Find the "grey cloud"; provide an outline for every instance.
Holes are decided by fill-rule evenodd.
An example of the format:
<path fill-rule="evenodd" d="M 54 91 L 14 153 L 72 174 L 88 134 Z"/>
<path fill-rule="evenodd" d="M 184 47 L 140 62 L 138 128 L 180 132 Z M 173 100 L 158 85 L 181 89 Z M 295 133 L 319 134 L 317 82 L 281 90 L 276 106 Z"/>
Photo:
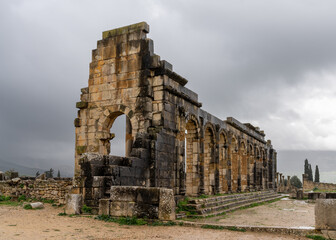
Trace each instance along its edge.
<path fill-rule="evenodd" d="M 25 156 L 35 159 L 44 159 L 47 151 L 53 157 L 53 161 L 62 161 L 66 164 L 73 159 L 74 143 L 74 133 L 73 120 L 76 116 L 75 102 L 79 100 L 80 88 L 87 86 L 89 63 L 91 59 L 91 49 L 95 48 L 102 31 L 146 20 L 151 27 L 149 37 L 153 39 L 156 53 L 173 64 L 175 71 L 189 80 L 187 87 L 198 93 L 205 110 L 223 119 L 231 115 L 244 122 L 251 122 L 267 128 L 266 136 L 272 136 L 272 129 L 280 127 L 269 122 L 272 115 L 291 122 L 301 120 L 294 110 L 283 107 L 286 101 L 286 89 L 295 88 L 304 82 L 306 73 L 323 71 L 328 72 L 336 66 L 335 30 L 336 18 L 334 11 L 336 3 L 332 1 L 209 1 L 96 1 L 60 1 L 54 2 L 38 0 L 30 1 L 1 1 L 0 6 L 0 27 L 2 31 L 0 42 L 1 81 L 0 96 L 0 152 L 7 158 L 13 161 L 21 161 Z M 117 135 L 121 134 L 118 128 Z"/>

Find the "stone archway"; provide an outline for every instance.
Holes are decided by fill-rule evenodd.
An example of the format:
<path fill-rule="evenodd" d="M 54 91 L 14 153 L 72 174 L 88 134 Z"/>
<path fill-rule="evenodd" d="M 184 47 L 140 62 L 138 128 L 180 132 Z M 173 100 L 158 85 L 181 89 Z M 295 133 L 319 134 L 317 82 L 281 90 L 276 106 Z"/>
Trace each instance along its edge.
<path fill-rule="evenodd" d="M 196 118 L 190 118 L 186 124 L 186 137 L 185 135 L 186 141 L 185 140 L 186 147 L 185 145 L 186 152 L 185 156 L 186 160 L 186 194 L 189 196 L 197 196 L 199 192 L 200 181 L 199 172 L 199 143 L 198 124 Z"/>
<path fill-rule="evenodd" d="M 114 134 L 109 132 L 112 126 L 117 118 L 125 113 L 126 119 L 126 125 L 125 132 L 126 130 L 125 139 L 125 157 L 131 156 L 132 146 L 134 139 L 132 132 L 132 125 L 133 125 L 132 121 L 134 121 L 133 117 L 133 113 L 130 109 L 125 106 L 121 105 L 111 106 L 105 109 L 106 110 L 102 113 L 97 121 L 98 129 L 95 136 L 96 140 L 98 144 L 98 153 L 105 155 L 108 155 L 110 152 L 110 141 L 114 138 Z"/>
<path fill-rule="evenodd" d="M 232 135 L 231 142 L 231 143 L 229 147 L 229 151 L 231 156 L 231 188 L 232 192 L 237 192 L 238 190 L 238 151 L 238 143 L 235 137 L 233 136 Z"/>
<path fill-rule="evenodd" d="M 205 193 L 208 194 L 215 194 L 217 191 L 218 187 L 216 183 L 216 170 L 218 171 L 218 169 L 216 169 L 215 157 L 215 132 L 211 124 L 207 124 L 205 127 L 204 142 L 204 185 Z"/>
<path fill-rule="evenodd" d="M 229 191 L 228 184 L 228 176 L 229 170 L 228 172 L 228 167 L 227 160 L 228 162 L 227 151 L 228 147 L 226 134 L 225 133 L 224 131 L 221 131 L 219 135 L 219 140 L 218 144 L 219 152 L 219 192 L 222 193 L 226 193 Z"/>

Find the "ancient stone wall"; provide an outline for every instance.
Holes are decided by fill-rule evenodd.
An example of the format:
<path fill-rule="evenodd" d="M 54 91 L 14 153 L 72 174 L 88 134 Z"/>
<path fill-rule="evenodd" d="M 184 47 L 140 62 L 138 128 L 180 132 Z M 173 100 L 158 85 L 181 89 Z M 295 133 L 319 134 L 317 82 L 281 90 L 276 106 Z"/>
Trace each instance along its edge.
<path fill-rule="evenodd" d="M 83 154 L 88 152 L 103 155 L 110 155 L 110 146 L 113 142 L 114 135 L 110 130 L 116 118 L 121 115 L 126 115 L 126 137 L 125 162 L 137 159 L 143 179 L 131 177 L 132 183 L 115 183 L 115 185 L 125 185 L 168 188 L 173 190 L 175 196 L 210 194 L 268 189 L 275 189 L 276 155 L 270 140 L 266 141 L 264 132 L 248 123 L 243 124 L 231 117 L 223 121 L 202 109 L 197 94 L 185 87 L 188 81 L 173 71 L 173 66 L 154 53 L 154 42 L 145 35 L 149 32 L 149 26 L 143 22 L 122 28 L 104 32 L 103 39 L 98 41 L 97 49 L 93 50 L 88 87 L 82 89 L 81 101 L 77 103 L 78 116 L 75 120 L 76 134 L 75 177 L 75 186 L 74 193 L 83 193 L 85 199 L 95 199 L 95 194 L 91 179 L 103 177 L 101 183 L 109 188 L 107 175 L 113 179 L 122 172 L 96 173 L 82 167 L 81 161 L 86 161 L 86 167 L 96 160 L 83 160 Z M 135 171 L 132 166 L 128 166 L 130 171 Z M 117 168 L 113 167 L 108 169 L 120 169 L 121 163 Z"/>
<path fill-rule="evenodd" d="M 335 191 L 336 189 L 336 184 L 328 183 L 318 183 L 308 180 L 308 176 L 305 174 L 303 174 L 303 191 L 310 191 L 316 188 L 320 190 L 331 191 Z"/>
<path fill-rule="evenodd" d="M 65 204 L 65 195 L 71 191 L 72 183 L 72 178 L 63 178 L 65 179 L 53 180 L 55 179 L 41 180 L 37 180 L 33 179 L 27 180 L 22 180 L 16 179 L 5 181 L 0 181 L 0 195 L 10 196 L 13 198 L 17 198 L 23 195 L 27 197 L 27 198 L 53 200 L 57 204 Z"/>
<path fill-rule="evenodd" d="M 137 187 L 131 186 L 111 186 L 111 197 L 108 199 L 101 199 L 99 205 L 99 214 L 115 216 L 119 217 L 122 216 L 136 217 L 153 219 L 168 220 L 175 220 L 175 204 L 174 195 L 172 189 L 158 188 Z"/>

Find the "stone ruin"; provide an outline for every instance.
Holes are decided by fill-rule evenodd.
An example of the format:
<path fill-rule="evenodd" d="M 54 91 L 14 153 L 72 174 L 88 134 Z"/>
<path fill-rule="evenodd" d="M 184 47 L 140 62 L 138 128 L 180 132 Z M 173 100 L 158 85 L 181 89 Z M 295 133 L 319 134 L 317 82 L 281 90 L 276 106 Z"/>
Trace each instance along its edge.
<path fill-rule="evenodd" d="M 271 189 L 276 189 L 276 176 L 277 154 L 269 140 L 265 141 L 265 132 L 249 123 L 242 123 L 232 117 L 222 120 L 202 109 L 197 94 L 186 87 L 187 80 L 173 71 L 173 66 L 155 54 L 153 40 L 146 37 L 150 27 L 146 22 L 136 24 L 103 32 L 102 40 L 97 41 L 97 49 L 92 50 L 92 59 L 87 87 L 81 89 L 80 102 L 77 102 L 78 116 L 74 122 L 76 129 L 75 172 L 73 193 L 82 194 L 85 204 L 93 207 L 98 206 L 101 199 L 111 199 L 111 186 L 153 187 L 169 189 L 177 200 L 185 196 L 211 195 L 221 193 L 241 192 Z M 113 142 L 114 134 L 109 131 L 119 115 L 126 115 L 126 133 L 125 156 L 110 156 L 110 146 Z"/>

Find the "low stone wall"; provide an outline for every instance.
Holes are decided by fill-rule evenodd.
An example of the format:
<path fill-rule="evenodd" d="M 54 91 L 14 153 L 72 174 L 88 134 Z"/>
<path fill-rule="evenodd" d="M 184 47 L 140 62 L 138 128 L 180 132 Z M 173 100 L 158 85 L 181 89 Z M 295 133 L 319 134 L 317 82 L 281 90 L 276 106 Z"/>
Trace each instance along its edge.
<path fill-rule="evenodd" d="M 20 196 L 24 195 L 28 198 L 52 200 L 57 204 L 65 204 L 65 198 L 66 194 L 70 193 L 72 186 L 72 178 L 52 179 L 44 180 L 32 179 L 24 180 L 17 178 L 12 180 L 4 181 L 0 181 L 0 195 L 10 196 L 13 198 L 17 198 Z"/>
<path fill-rule="evenodd" d="M 318 183 L 308 180 L 304 178 L 303 179 L 303 190 L 306 191 L 310 191 L 314 189 L 314 188 L 318 188 L 319 190 L 334 191 L 336 190 L 336 184 L 328 183 Z"/>
<path fill-rule="evenodd" d="M 173 190 L 164 188 L 148 187 L 122 186 L 111 186 L 111 197 L 108 199 L 99 199 L 99 214 L 109 215 L 118 217 L 123 216 L 136 217 L 165 220 L 175 220 L 175 203 Z"/>

